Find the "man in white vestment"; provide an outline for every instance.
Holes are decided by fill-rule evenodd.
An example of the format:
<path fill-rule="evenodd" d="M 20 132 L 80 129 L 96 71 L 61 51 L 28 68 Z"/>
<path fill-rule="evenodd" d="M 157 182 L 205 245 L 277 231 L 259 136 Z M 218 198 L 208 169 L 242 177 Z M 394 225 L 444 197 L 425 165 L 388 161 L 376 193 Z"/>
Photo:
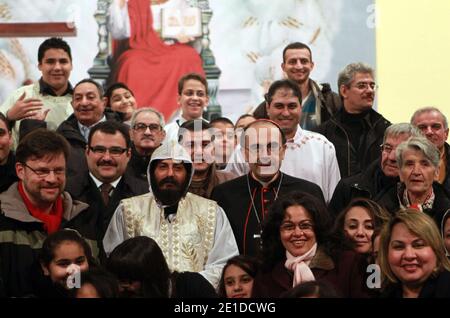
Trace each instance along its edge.
<path fill-rule="evenodd" d="M 326 203 L 330 201 L 335 188 L 340 179 L 340 173 L 334 145 L 326 138 L 322 135 L 317 133 L 302 129 L 298 124 L 300 120 L 302 107 L 301 102 L 302 98 L 300 89 L 296 83 L 290 80 L 280 80 L 272 83 L 266 96 L 266 108 L 269 119 L 273 121 L 280 126 L 287 138 L 285 156 L 280 169 L 283 173 L 312 182 L 321 187 Z M 242 148 L 238 145 L 233 153 L 225 170 L 239 176 L 247 174 L 250 170 L 242 152 Z"/>
<path fill-rule="evenodd" d="M 148 236 L 155 240 L 161 248 L 172 271 L 185 271 L 198 272 L 204 276 L 213 286 L 217 287 L 223 267 L 228 259 L 238 254 L 238 248 L 229 222 L 222 208 L 214 201 L 187 192 L 194 173 L 193 164 L 189 155 L 184 148 L 175 142 L 170 141 L 157 148 L 151 158 L 148 170 L 148 175 L 151 192 L 144 195 L 132 197 L 121 201 L 112 218 L 103 240 L 104 248 L 107 255 L 119 244 L 129 238 L 137 236 Z"/>

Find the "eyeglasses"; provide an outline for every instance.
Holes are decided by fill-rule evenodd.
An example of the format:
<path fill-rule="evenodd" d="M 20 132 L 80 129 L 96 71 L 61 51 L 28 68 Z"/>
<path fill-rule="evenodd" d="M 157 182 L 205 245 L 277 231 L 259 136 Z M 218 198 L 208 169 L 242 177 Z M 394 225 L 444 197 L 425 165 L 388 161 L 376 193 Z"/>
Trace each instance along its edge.
<path fill-rule="evenodd" d="M 61 176 L 65 175 L 66 169 L 64 168 L 58 168 L 52 169 L 44 168 L 34 169 L 26 164 L 27 163 L 20 163 L 24 166 L 28 168 L 35 173 L 38 177 L 43 178 L 49 176 L 52 171 L 57 176 Z"/>
<path fill-rule="evenodd" d="M 271 153 L 274 151 L 280 150 L 280 144 L 277 142 L 271 142 L 265 145 L 259 144 L 252 144 L 247 147 L 246 148 L 252 153 L 258 153 L 258 152 L 262 150 L 260 149 L 265 147 L 267 151 L 267 153 Z"/>
<path fill-rule="evenodd" d="M 383 152 L 383 151 L 389 154 L 390 152 L 394 150 L 394 147 L 390 146 L 392 145 L 386 144 L 381 144 L 380 147 L 381 151 Z"/>
<path fill-rule="evenodd" d="M 116 146 L 110 147 L 109 148 L 102 146 L 97 146 L 91 147 L 90 145 L 89 149 L 94 153 L 99 155 L 103 155 L 107 153 L 108 151 L 111 156 L 119 156 L 126 152 L 129 149 Z"/>
<path fill-rule="evenodd" d="M 288 222 L 281 224 L 280 229 L 281 232 L 287 233 L 291 233 L 295 231 L 296 227 L 297 227 L 303 232 L 313 232 L 314 228 L 314 226 L 312 223 L 308 222 L 303 222 L 296 224 L 291 222 Z"/>
<path fill-rule="evenodd" d="M 201 146 L 202 149 L 205 149 L 213 145 L 212 141 L 208 140 L 204 140 L 200 142 L 195 141 L 191 141 L 181 142 L 181 145 L 186 149 L 193 150 L 198 146 L 196 145 Z"/>
<path fill-rule="evenodd" d="M 147 129 L 148 128 L 151 132 L 155 132 L 160 130 L 161 126 L 158 124 L 151 124 L 147 125 L 143 123 L 138 123 L 133 126 L 133 128 L 134 130 L 141 133 L 145 132 Z"/>
<path fill-rule="evenodd" d="M 358 82 L 353 86 L 360 90 L 366 90 L 370 87 L 372 90 L 376 90 L 378 87 L 375 82 Z"/>

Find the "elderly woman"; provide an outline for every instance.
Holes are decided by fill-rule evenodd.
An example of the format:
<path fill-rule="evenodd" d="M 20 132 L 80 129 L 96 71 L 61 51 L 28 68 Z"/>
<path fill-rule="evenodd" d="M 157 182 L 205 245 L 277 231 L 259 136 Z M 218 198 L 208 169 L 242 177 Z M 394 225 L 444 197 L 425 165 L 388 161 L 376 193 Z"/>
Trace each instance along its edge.
<path fill-rule="evenodd" d="M 305 193 L 294 192 L 278 199 L 269 212 L 262 234 L 262 271 L 256 275 L 253 287 L 253 297 L 278 297 L 284 292 L 302 283 L 315 280 L 325 280 L 331 284 L 342 297 L 367 297 L 364 274 L 365 268 L 360 255 L 341 246 L 335 245 L 331 246 L 327 233 L 330 227 L 330 218 L 325 206 L 316 198 Z"/>
<path fill-rule="evenodd" d="M 338 216 L 336 219 L 334 229 L 335 236 L 342 240 L 348 239 L 352 245 L 355 252 L 363 255 L 370 256 L 373 250 L 372 241 L 372 236 L 374 232 L 379 230 L 390 217 L 389 213 L 375 202 L 369 199 L 363 198 L 355 198 L 350 203 Z"/>
<path fill-rule="evenodd" d="M 379 259 L 381 270 L 385 278 L 385 283 L 383 296 L 387 297 L 410 298 L 450 298 L 450 263 L 445 254 L 444 244 L 436 225 L 430 217 L 413 209 L 408 209 L 398 212 L 384 228 L 381 235 L 380 244 Z"/>
<path fill-rule="evenodd" d="M 440 227 L 444 213 L 450 208 L 450 198 L 445 190 L 439 183 L 434 181 L 438 175 L 439 169 L 439 159 L 440 157 L 438 149 L 424 137 L 411 137 L 397 147 L 396 154 L 396 158 L 399 169 L 399 176 L 401 181 L 396 187 L 392 187 L 384 192 L 380 193 L 375 200 L 382 206 L 392 214 L 396 212 L 400 209 L 410 208 L 422 211 L 431 216 Z"/>

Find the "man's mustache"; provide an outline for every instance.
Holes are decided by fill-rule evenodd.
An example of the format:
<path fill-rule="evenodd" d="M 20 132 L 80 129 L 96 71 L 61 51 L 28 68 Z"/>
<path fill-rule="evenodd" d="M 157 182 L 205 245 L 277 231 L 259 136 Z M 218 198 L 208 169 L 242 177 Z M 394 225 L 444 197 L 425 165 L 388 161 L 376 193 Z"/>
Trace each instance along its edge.
<path fill-rule="evenodd" d="M 106 160 L 102 160 L 98 162 L 97 165 L 98 166 L 117 166 L 117 165 L 114 161 L 110 160 L 111 161 Z"/>
<path fill-rule="evenodd" d="M 178 186 L 179 186 L 179 183 L 174 179 L 176 178 L 171 177 L 167 177 L 163 179 L 162 179 L 159 184 L 159 186 L 161 186 L 167 184 L 172 184 Z"/>

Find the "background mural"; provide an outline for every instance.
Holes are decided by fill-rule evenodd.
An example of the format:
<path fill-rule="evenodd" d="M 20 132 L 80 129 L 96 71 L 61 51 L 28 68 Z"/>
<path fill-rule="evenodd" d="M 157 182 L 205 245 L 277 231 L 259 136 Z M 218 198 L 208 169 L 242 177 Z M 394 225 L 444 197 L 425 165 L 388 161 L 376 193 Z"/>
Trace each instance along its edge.
<path fill-rule="evenodd" d="M 303 41 L 311 46 L 313 53 L 313 59 L 316 65 L 311 77 L 320 82 L 329 82 L 335 90 L 338 71 L 349 63 L 355 61 L 364 61 L 375 66 L 375 29 L 369 25 L 373 18 L 373 0 L 367 0 L 225 0 L 209 0 L 213 15 L 210 25 L 211 48 L 216 59 L 216 63 L 222 72 L 219 82 L 218 101 L 221 105 L 223 114 L 233 119 L 249 110 L 262 100 L 264 91 L 273 80 L 281 78 L 282 49 L 288 43 L 294 41 Z M 93 61 L 98 51 L 98 26 L 94 18 L 97 7 L 96 0 L 41 0 L 33 2 L 24 0 L 0 0 L 0 22 L 74 22 L 78 29 L 77 36 L 66 38 L 72 48 L 74 68 L 70 81 L 74 83 L 88 76 L 87 71 L 93 65 Z M 39 78 L 37 67 L 37 48 L 44 38 L 0 38 L 0 100 L 3 100 L 10 90 L 21 85 L 25 80 L 35 80 Z"/>

